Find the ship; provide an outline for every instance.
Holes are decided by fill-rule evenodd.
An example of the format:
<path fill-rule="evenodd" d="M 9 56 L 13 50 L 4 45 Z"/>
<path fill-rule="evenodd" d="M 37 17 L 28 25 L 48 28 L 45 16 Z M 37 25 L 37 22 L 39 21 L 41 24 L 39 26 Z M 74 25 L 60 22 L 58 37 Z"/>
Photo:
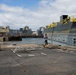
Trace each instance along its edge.
<path fill-rule="evenodd" d="M 48 38 L 48 43 L 56 44 L 59 45 L 70 46 L 74 46 L 75 48 L 76 44 L 76 20 L 75 16 L 62 15 L 61 17 L 60 15 L 60 22 L 52 22 L 54 23 L 47 25 L 49 26 L 46 26 L 44 30 L 44 34 L 47 34 Z"/>

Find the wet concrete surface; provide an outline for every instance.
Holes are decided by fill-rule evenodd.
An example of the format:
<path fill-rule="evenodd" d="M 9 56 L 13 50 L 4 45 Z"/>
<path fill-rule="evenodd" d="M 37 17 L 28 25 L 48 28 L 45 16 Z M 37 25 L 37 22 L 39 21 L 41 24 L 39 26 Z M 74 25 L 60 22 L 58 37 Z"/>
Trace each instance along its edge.
<path fill-rule="evenodd" d="M 53 49 L 49 49 L 44 48 L 40 49 L 32 50 L 28 52 L 23 51 L 19 51 L 14 53 L 13 52 L 12 50 L 4 50 L 0 51 L 0 75 L 76 75 L 76 52 L 64 52 L 59 50 Z"/>

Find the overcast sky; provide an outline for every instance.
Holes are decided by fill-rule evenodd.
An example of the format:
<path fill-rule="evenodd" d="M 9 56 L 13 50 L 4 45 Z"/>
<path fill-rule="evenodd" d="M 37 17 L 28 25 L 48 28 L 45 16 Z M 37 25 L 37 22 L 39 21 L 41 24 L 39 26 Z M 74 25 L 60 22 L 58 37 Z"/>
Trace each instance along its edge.
<path fill-rule="evenodd" d="M 32 29 L 35 30 L 39 29 L 39 27 L 43 26 L 45 27 L 47 25 L 53 23 L 51 22 L 56 22 L 60 20 L 60 16 L 64 14 L 69 15 L 71 16 L 76 14 L 76 0 L 0 0 L 0 26 L 10 26 L 10 28 L 17 29 L 25 27 L 23 26 L 28 26 Z"/>

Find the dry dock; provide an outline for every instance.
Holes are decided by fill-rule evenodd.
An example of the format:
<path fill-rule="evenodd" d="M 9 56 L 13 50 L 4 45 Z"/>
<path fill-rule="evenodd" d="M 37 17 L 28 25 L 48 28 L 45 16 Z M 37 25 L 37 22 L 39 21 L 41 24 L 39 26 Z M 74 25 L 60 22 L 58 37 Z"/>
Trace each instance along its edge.
<path fill-rule="evenodd" d="M 11 45 L 10 45 L 6 47 L 10 47 L 8 48 L 5 49 L 5 48 L 0 51 L 0 75 L 76 75 L 76 53 L 75 49 L 73 52 L 71 48 L 71 51 L 65 51 L 61 49 L 55 49 L 51 48 L 53 49 L 49 48 L 51 49 L 43 48 L 42 46 L 38 45 L 32 46 L 34 45 L 29 45 L 26 49 L 26 46 L 23 50 L 24 45 L 23 47 L 17 46 L 16 47 L 16 48 L 11 47 Z"/>

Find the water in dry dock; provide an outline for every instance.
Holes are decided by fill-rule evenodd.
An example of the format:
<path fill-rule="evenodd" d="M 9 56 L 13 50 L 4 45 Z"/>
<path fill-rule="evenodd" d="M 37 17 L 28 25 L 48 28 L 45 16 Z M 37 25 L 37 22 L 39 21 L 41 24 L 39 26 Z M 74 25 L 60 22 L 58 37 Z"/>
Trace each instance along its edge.
<path fill-rule="evenodd" d="M 44 39 L 42 38 L 23 38 L 22 41 L 14 41 L 6 42 L 10 44 L 16 43 L 17 44 L 44 44 Z"/>
<path fill-rule="evenodd" d="M 29 44 L 43 44 L 44 43 L 44 39 L 42 38 L 23 38 L 21 43 L 22 43 L 26 44 L 24 43 Z"/>
<path fill-rule="evenodd" d="M 2 43 L 9 44 L 44 44 L 45 42 L 44 43 L 44 38 L 22 38 L 22 41 L 12 41 L 4 42 Z M 65 46 L 67 45 L 60 43 L 52 41 L 54 42 L 51 42 L 50 40 L 50 43 L 48 39 L 48 43 L 56 44 Z"/>

